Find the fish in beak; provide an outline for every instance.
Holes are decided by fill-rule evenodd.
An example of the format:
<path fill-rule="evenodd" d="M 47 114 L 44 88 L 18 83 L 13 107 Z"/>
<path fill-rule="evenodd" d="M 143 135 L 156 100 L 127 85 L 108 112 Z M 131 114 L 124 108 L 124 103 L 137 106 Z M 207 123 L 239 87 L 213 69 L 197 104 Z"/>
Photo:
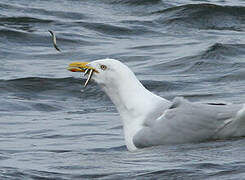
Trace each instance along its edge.
<path fill-rule="evenodd" d="M 68 65 L 70 66 L 67 68 L 69 71 L 76 72 L 84 72 L 84 76 L 88 75 L 88 77 L 84 85 L 84 87 L 86 87 L 92 77 L 92 76 L 94 72 L 98 73 L 98 71 L 94 68 L 88 65 L 90 63 L 86 62 L 74 62 Z"/>

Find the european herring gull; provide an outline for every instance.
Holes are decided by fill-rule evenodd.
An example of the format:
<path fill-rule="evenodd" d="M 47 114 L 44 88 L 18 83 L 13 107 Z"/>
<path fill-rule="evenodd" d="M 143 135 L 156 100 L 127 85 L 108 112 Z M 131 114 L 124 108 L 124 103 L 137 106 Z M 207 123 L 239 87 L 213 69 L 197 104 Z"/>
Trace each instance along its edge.
<path fill-rule="evenodd" d="M 194 142 L 199 142 L 209 140 L 214 140 L 245 136 L 245 106 L 242 104 L 228 104 L 193 102 L 191 102 L 181 97 L 174 98 L 172 102 L 154 94 L 146 89 L 140 82 L 132 71 L 125 65 L 119 61 L 114 59 L 103 59 L 90 62 L 75 62 L 70 64 L 68 68 L 70 71 L 77 72 L 84 72 L 88 76 L 85 87 L 91 79 L 98 83 L 109 97 L 116 107 L 122 119 L 126 146 L 131 151 L 141 148 L 159 145 L 170 144 Z"/>

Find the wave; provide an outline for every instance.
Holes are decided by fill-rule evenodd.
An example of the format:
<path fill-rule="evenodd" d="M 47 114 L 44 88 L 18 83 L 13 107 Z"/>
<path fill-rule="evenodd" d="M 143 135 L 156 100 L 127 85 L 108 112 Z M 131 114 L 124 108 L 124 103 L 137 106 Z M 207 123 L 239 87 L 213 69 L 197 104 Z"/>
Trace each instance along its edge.
<path fill-rule="evenodd" d="M 140 36 L 140 35 L 149 33 L 154 32 L 154 31 L 144 28 L 141 27 L 143 26 L 133 26 L 129 25 L 130 21 L 128 22 L 124 21 L 119 24 L 121 25 L 110 24 L 106 23 L 88 22 L 76 22 L 76 24 L 80 24 L 84 27 L 90 30 L 96 31 L 105 35 L 113 36 L 117 38 L 119 37 L 117 36 Z M 140 23 L 142 22 L 136 21 L 132 23 L 138 22 Z"/>
<path fill-rule="evenodd" d="M 232 68 L 236 68 L 238 63 L 241 66 L 243 63 L 238 58 L 234 59 L 234 57 L 238 57 L 243 54 L 245 54 L 245 44 L 233 44 L 215 43 L 202 52 L 196 55 L 183 57 L 167 62 L 159 62 L 159 63 L 152 66 L 153 69 L 158 70 L 169 70 L 173 72 L 174 73 L 176 73 L 176 71 L 180 72 L 184 72 L 188 73 L 198 71 L 198 72 L 203 71 L 213 71 L 217 72 L 224 73 L 224 70 L 230 71 Z"/>
<path fill-rule="evenodd" d="M 16 31 L 20 30 L 23 32 L 32 32 L 34 31 L 33 27 L 35 26 L 39 26 L 39 27 L 43 25 L 44 24 L 48 24 L 53 22 L 52 20 L 46 19 L 37 18 L 25 16 L 14 16 L 10 17 L 0 17 L 0 25 L 1 35 L 3 30 L 3 32 L 8 31 Z M 6 35 L 8 35 L 7 33 Z"/>
<path fill-rule="evenodd" d="M 94 82 L 90 82 L 87 88 L 84 90 L 83 84 L 85 83 L 85 79 L 77 79 L 72 77 L 62 78 L 50 78 L 30 77 L 22 78 L 6 80 L 0 80 L 0 89 L 2 93 L 21 93 L 49 95 L 62 96 L 86 97 L 87 98 L 108 100 L 106 95 L 102 91 L 98 85 Z M 177 85 L 173 82 L 166 81 L 162 81 L 142 80 L 142 84 L 147 88 L 152 91 L 162 91 L 172 89 L 176 89 Z"/>
<path fill-rule="evenodd" d="M 201 54 L 201 58 L 206 59 L 212 58 L 213 59 L 227 59 L 234 56 L 239 56 L 241 54 L 245 54 L 245 44 L 228 44 L 220 43 L 216 43 L 210 47 L 205 51 Z"/>
<path fill-rule="evenodd" d="M 106 3 L 115 4 L 125 4 L 134 6 L 137 5 L 151 5 L 158 4 L 162 4 L 162 1 L 160 0 L 150 0 L 152 1 L 144 0 L 103 0 L 102 2 Z"/>
<path fill-rule="evenodd" d="M 177 28 L 181 27 L 185 27 L 206 30 L 227 30 L 240 31 L 244 31 L 245 26 L 244 25 L 245 11 L 245 7 L 231 6 L 222 6 L 211 4 L 189 4 L 187 5 L 179 6 L 158 11 L 152 13 L 152 15 L 158 15 L 158 18 L 156 18 L 155 22 L 169 26 L 172 28 L 177 27 Z"/>
<path fill-rule="evenodd" d="M 102 22 L 93 20 L 87 15 L 77 12 L 49 11 L 45 9 L 22 7 L 7 7 L 10 8 L 15 8 L 19 11 L 23 11 L 27 12 L 26 16 L 0 17 L 0 35 L 17 36 L 21 36 L 26 35 L 21 33 L 38 31 L 40 29 L 47 28 L 52 24 L 56 25 L 61 22 L 63 23 L 63 27 L 70 31 L 82 27 L 91 31 L 94 31 L 104 35 L 119 38 L 124 37 L 135 36 L 156 35 L 160 35 L 166 31 L 162 31 L 162 29 L 172 30 L 170 31 L 179 30 L 193 29 L 206 30 L 217 30 L 244 31 L 245 27 L 244 23 L 245 15 L 245 7 L 231 6 L 223 6 L 211 4 L 187 4 L 189 5 L 175 6 L 175 7 L 164 5 L 158 6 L 164 10 L 156 10 L 157 8 L 151 8 L 150 12 L 148 11 L 142 11 L 141 15 L 137 14 L 137 18 L 123 19 L 119 18 L 113 22 Z M 120 3 L 133 5 L 137 4 L 141 4 L 148 8 L 152 7 L 146 3 L 155 4 L 162 3 L 159 0 L 151 1 L 150 2 L 145 0 L 126 1 L 114 0 L 109 3 L 122 4 Z M 31 15 L 35 13 L 39 15 L 37 17 Z M 65 37 L 62 34 L 60 38 Z M 37 38 L 42 39 L 39 35 Z M 102 3 L 108 2 L 105 0 Z M 37 36 L 38 32 L 34 34 Z"/>
<path fill-rule="evenodd" d="M 193 172 L 192 170 L 189 170 L 181 168 L 177 169 L 177 168 L 175 169 L 158 170 L 154 171 L 145 173 L 142 173 L 136 176 L 137 178 L 141 179 L 147 179 L 153 177 L 157 179 L 166 179 L 164 178 L 165 176 L 167 180 L 170 176 L 171 178 L 172 179 L 178 179 L 180 177 L 186 179 L 192 179 L 192 178 L 197 176 L 199 174 L 198 170 L 197 172 Z"/>
<path fill-rule="evenodd" d="M 25 12 L 28 18 L 27 19 L 32 18 L 31 16 L 34 14 L 42 15 L 45 18 L 40 20 L 42 21 L 40 22 L 45 22 L 52 21 L 49 19 L 56 20 L 61 20 L 69 18 L 71 18 L 75 20 L 87 18 L 87 15 L 84 14 L 79 12 L 75 12 L 60 10 L 48 10 L 48 8 L 42 8 L 42 6 L 36 7 L 27 6 L 17 5 L 9 3 L 1 3 L 0 1 L 0 8 L 2 8 L 4 10 L 20 12 Z M 48 4 L 44 3 L 45 4 L 49 6 L 56 6 L 56 4 L 51 2 L 48 2 Z M 5 17 L 8 18 L 12 18 L 14 19 L 16 17 Z M 22 18 L 21 22 L 27 18 Z M 35 17 L 34 19 L 40 19 Z M 46 20 L 43 19 L 48 19 L 45 21 Z M 17 20 L 16 22 L 18 22 Z"/>
<path fill-rule="evenodd" d="M 163 10 L 159 10 L 155 11 L 152 9 L 160 9 L 158 8 L 153 8 L 152 3 L 151 5 L 143 4 L 147 1 L 123 1 L 123 2 L 115 0 L 114 3 L 123 3 L 132 5 L 139 4 L 147 6 L 147 10 L 143 11 L 137 10 L 142 12 L 141 13 L 135 12 L 137 14 L 137 18 L 134 19 L 122 20 L 119 18 L 117 23 L 111 23 L 93 22 L 85 20 L 78 22 L 74 22 L 90 30 L 96 31 L 103 34 L 113 36 L 140 36 L 149 34 L 153 35 L 164 33 L 161 29 L 174 30 L 186 30 L 186 28 L 190 29 L 207 30 L 211 30 L 224 31 L 222 30 L 236 31 L 240 32 L 245 30 L 244 22 L 245 14 L 245 7 L 235 6 L 223 6 L 211 4 L 191 4 L 179 6 L 171 7 L 167 5 L 158 6 L 164 8 Z M 157 1 L 152 2 L 153 3 L 161 3 Z"/>
<path fill-rule="evenodd" d="M 98 174 L 78 175 L 74 175 L 67 173 L 55 172 L 55 169 L 54 171 L 48 170 L 27 170 L 23 171 L 22 169 L 5 166 L 1 168 L 5 171 L 1 174 L 1 178 L 4 179 L 16 179 L 16 177 L 21 177 L 24 179 L 26 179 L 26 177 L 30 177 L 30 179 L 47 179 L 45 180 L 52 179 L 75 179 L 92 178 L 98 178 L 106 176 L 108 176 L 108 174 Z M 69 166 L 69 168 L 75 167 L 73 166 Z M 81 169 L 82 171 L 82 167 L 80 167 Z"/>
<path fill-rule="evenodd" d="M 30 77 L 26 77 L 28 78 L 23 78 L 7 80 L 0 80 L 0 84 L 1 98 L 2 104 L 0 107 L 0 111 L 10 111 L 14 109 L 16 111 L 27 111 L 31 110 L 40 111 L 45 111 L 49 112 L 51 111 L 66 110 L 69 103 L 77 103 L 77 107 L 81 107 L 90 102 L 95 100 L 102 103 L 102 106 L 105 102 L 109 102 L 109 100 L 105 94 L 97 87 L 95 83 L 90 83 L 89 86 L 91 87 L 84 90 L 81 84 L 84 84 L 84 79 L 64 78 L 50 78 Z M 85 110 L 82 111 L 82 113 L 88 113 L 89 107 L 84 107 Z M 90 111 L 95 111 L 96 108 L 90 109 Z M 81 99 L 87 99 L 84 103 Z"/>
<path fill-rule="evenodd" d="M 65 92 L 66 91 L 73 91 L 73 89 L 80 88 L 80 80 L 72 78 L 56 78 L 58 79 L 52 78 L 48 78 L 32 77 L 28 77 L 26 78 L 22 78 L 7 80 L 0 80 L 1 91 L 4 92 L 20 92 L 37 93 L 41 92 L 50 91 L 50 92 L 56 90 L 58 95 L 60 90 L 61 91 Z"/>
<path fill-rule="evenodd" d="M 17 24 L 24 23 L 50 23 L 53 21 L 51 20 L 43 19 L 30 17 L 26 16 L 21 16 L 17 17 L 1 17 L 0 20 L 0 24 L 13 23 L 19 23 Z"/>

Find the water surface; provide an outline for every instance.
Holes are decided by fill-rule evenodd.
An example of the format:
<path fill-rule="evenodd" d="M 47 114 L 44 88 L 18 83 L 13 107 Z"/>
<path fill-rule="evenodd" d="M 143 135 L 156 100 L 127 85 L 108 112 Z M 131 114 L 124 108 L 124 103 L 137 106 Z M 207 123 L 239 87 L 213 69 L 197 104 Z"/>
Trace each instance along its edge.
<path fill-rule="evenodd" d="M 89 61 L 109 57 L 118 59 L 130 67 L 145 86 L 155 93 L 170 100 L 177 96 L 183 96 L 191 101 L 226 101 L 236 103 L 245 103 L 245 75 L 244 71 L 245 63 L 245 2 L 240 0 L 233 1 L 229 0 L 225 1 L 213 0 L 206 1 L 186 0 L 182 1 L 140 0 L 72 0 L 51 1 L 29 0 L 1 0 L 0 5 L 0 109 L 0 179 L 123 179 L 127 178 L 136 179 L 242 179 L 245 175 L 245 142 L 243 138 L 221 141 L 174 145 L 148 148 L 139 150 L 135 152 L 128 152 L 125 146 L 120 118 L 114 106 L 108 98 L 95 83 L 91 83 L 85 90 L 82 85 L 85 81 L 80 74 L 68 72 L 66 68 L 69 63 L 75 61 Z M 62 52 L 57 52 L 53 47 L 48 29 L 54 30 L 57 36 L 57 42 Z"/>

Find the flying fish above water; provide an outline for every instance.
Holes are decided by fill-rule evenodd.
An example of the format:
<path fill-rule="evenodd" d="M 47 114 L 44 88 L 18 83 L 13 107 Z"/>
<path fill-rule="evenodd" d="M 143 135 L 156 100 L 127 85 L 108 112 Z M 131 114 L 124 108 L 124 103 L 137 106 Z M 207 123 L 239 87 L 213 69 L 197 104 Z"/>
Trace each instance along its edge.
<path fill-rule="evenodd" d="M 50 33 L 52 37 L 52 40 L 54 48 L 58 51 L 61 52 L 61 51 L 58 47 L 56 41 L 56 37 L 54 32 L 50 30 L 48 30 Z"/>

